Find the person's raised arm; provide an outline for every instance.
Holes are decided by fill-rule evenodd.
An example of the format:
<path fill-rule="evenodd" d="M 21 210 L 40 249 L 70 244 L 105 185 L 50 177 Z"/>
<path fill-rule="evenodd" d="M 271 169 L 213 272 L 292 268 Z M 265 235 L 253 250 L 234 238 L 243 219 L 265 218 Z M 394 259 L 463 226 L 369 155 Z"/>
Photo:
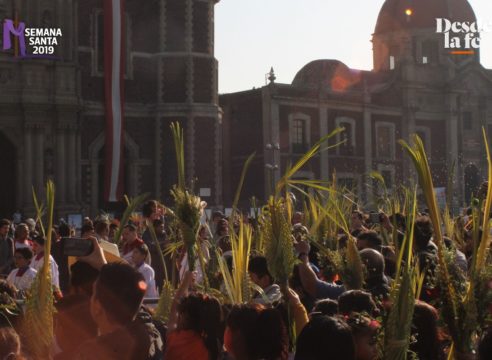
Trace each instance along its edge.
<path fill-rule="evenodd" d="M 176 330 L 178 317 L 178 310 L 177 312 L 178 305 L 182 298 L 187 296 L 189 289 L 196 281 L 197 273 L 195 272 L 185 271 L 182 281 L 175 294 L 171 307 L 168 324 L 168 332 Z"/>
<path fill-rule="evenodd" d="M 309 263 L 309 256 L 310 246 L 308 242 L 304 241 L 301 241 L 296 244 L 296 249 L 299 255 L 298 255 L 301 262 L 299 265 L 299 271 L 301 283 L 304 290 L 312 297 L 316 298 L 317 281 L 317 277 L 315 273 L 312 269 Z"/>

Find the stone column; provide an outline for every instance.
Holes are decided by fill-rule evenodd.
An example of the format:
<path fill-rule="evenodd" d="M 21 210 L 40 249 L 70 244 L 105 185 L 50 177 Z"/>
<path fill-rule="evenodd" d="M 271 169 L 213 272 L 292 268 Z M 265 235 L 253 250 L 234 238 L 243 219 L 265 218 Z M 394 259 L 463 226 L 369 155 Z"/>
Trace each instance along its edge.
<path fill-rule="evenodd" d="M 373 151 L 372 118 L 372 114 L 370 109 L 368 106 L 364 106 L 363 115 L 364 146 L 364 163 L 365 173 L 362 179 L 363 183 L 369 184 L 371 180 L 370 179 L 369 175 L 373 168 Z M 372 192 L 371 187 L 364 186 L 362 192 L 363 201 L 367 203 L 372 200 Z"/>
<path fill-rule="evenodd" d="M 59 128 L 56 135 L 57 136 L 56 147 L 56 183 L 57 189 L 56 193 L 58 201 L 60 204 L 64 205 L 66 201 L 66 161 L 65 134 L 65 130 L 60 128 Z"/>
<path fill-rule="evenodd" d="M 39 196 L 42 196 L 45 182 L 44 175 L 44 137 L 43 128 L 39 127 L 36 129 L 35 138 L 34 152 L 35 164 L 34 163 L 35 169 L 35 177 L 34 181 L 36 185 L 36 189 Z"/>
<path fill-rule="evenodd" d="M 271 177 L 272 173 L 265 165 L 273 163 L 273 157 L 270 150 L 266 150 L 266 145 L 270 143 L 272 137 L 270 120 L 271 122 L 271 113 L 270 109 L 271 101 L 270 88 L 266 86 L 262 88 L 262 110 L 263 144 L 263 160 L 264 188 L 265 199 L 270 195 L 271 183 Z"/>
<path fill-rule="evenodd" d="M 154 178 L 154 192 L 157 199 L 161 199 L 161 191 L 162 185 L 161 177 L 162 151 L 162 135 L 161 122 L 158 115 L 156 116 L 154 126 L 154 145 L 155 143 L 154 152 L 154 169 L 155 173 Z"/>
<path fill-rule="evenodd" d="M 328 107 L 325 105 L 321 105 L 319 109 L 319 116 L 320 138 L 328 134 L 329 131 L 328 126 Z M 329 171 L 329 156 L 328 151 L 322 151 L 320 154 L 320 172 L 322 180 L 328 181 L 330 176 Z"/>
<path fill-rule="evenodd" d="M 68 135 L 68 160 L 67 164 L 68 170 L 68 202 L 70 202 L 70 205 L 76 205 L 76 197 L 78 182 L 76 176 L 76 166 L 77 162 L 76 153 L 76 142 L 75 129 L 70 129 Z"/>
<path fill-rule="evenodd" d="M 24 129 L 24 172 L 23 176 L 24 184 L 24 192 L 23 196 L 25 207 L 31 207 L 31 198 L 33 182 L 33 170 L 32 147 L 32 129 L 27 126 Z"/>
<path fill-rule="evenodd" d="M 271 140 L 273 145 L 280 144 L 280 129 L 279 108 L 279 104 L 272 99 L 271 104 L 271 118 L 272 136 Z M 273 171 L 274 182 L 275 184 L 279 181 L 282 172 L 281 163 L 281 150 L 276 150 L 275 147 L 272 151 L 273 157 L 273 164 L 279 167 Z"/>

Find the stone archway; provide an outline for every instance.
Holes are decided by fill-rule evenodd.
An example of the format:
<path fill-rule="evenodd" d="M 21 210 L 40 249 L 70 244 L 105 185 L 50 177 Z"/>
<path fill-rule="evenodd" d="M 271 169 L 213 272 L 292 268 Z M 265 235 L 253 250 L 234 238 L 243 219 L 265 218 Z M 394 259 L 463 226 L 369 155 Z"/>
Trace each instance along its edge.
<path fill-rule="evenodd" d="M 124 204 L 110 204 L 104 203 L 103 197 L 104 171 L 104 133 L 102 133 L 89 145 L 89 159 L 91 166 L 91 214 L 94 215 L 98 214 L 100 210 L 103 210 L 119 212 L 124 208 Z M 140 158 L 139 151 L 139 147 L 133 139 L 127 134 L 124 135 L 125 179 L 125 195 L 134 196 L 138 194 L 138 162 Z"/>
<path fill-rule="evenodd" d="M 0 131 L 0 165 L 1 169 L 0 174 L 0 218 L 4 218 L 11 219 L 13 214 L 16 210 L 16 189 L 18 185 L 17 182 L 17 167 L 16 165 L 17 153 L 15 145 Z"/>

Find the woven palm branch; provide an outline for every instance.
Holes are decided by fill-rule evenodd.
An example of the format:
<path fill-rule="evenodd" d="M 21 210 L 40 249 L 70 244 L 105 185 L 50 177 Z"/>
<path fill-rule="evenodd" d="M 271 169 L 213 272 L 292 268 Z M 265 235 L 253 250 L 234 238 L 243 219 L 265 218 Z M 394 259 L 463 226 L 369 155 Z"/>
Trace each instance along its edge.
<path fill-rule="evenodd" d="M 50 349 L 54 338 L 53 331 L 53 316 L 54 312 L 53 299 L 54 301 L 51 277 L 50 264 L 49 265 L 51 250 L 55 189 L 54 185 L 52 181 L 48 181 L 46 187 L 47 209 L 47 229 L 46 240 L 44 246 L 44 262 L 42 268 L 37 274 L 30 289 L 26 300 L 24 321 L 25 327 L 29 331 L 29 335 L 25 337 L 27 347 L 33 358 L 40 359 L 47 359 L 50 355 Z M 39 204 L 36 198 L 34 203 Z"/>
<path fill-rule="evenodd" d="M 161 292 L 157 306 L 155 311 L 153 317 L 166 323 L 169 319 L 169 315 L 171 310 L 171 306 L 173 301 L 175 290 L 171 282 L 167 278 L 163 283 Z"/>
<path fill-rule="evenodd" d="M 294 255 L 293 240 L 291 232 L 290 218 L 288 212 L 287 205 L 288 199 L 276 199 L 272 196 L 265 207 L 265 211 L 262 226 L 265 244 L 265 256 L 267 260 L 269 271 L 276 281 L 282 286 L 287 286 L 289 277 L 292 273 L 296 260 Z"/>
<path fill-rule="evenodd" d="M 175 146 L 176 158 L 178 173 L 178 184 L 174 186 L 171 192 L 175 202 L 174 213 L 179 222 L 179 226 L 183 242 L 187 252 L 189 270 L 194 272 L 197 255 L 197 250 L 196 245 L 202 209 L 202 203 L 200 197 L 196 196 L 186 188 L 185 175 L 184 137 L 184 132 L 178 122 L 171 124 L 171 129 Z"/>

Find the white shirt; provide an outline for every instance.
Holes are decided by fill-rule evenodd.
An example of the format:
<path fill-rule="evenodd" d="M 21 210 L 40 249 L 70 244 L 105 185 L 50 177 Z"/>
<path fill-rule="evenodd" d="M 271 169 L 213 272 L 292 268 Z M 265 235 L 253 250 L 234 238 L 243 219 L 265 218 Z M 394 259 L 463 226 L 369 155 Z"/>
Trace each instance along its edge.
<path fill-rule="evenodd" d="M 158 293 L 157 292 L 155 281 L 155 273 L 151 266 L 145 263 L 144 263 L 139 267 L 137 269 L 143 276 L 147 285 L 147 289 L 144 297 L 147 298 L 155 298 L 159 297 Z"/>
<path fill-rule="evenodd" d="M 57 264 L 51 255 L 50 256 L 49 262 L 50 260 L 51 275 L 52 285 L 59 289 L 59 275 L 58 266 Z M 44 263 L 44 254 L 40 254 L 35 256 L 34 256 L 30 264 L 31 267 L 40 272 L 42 268 Z"/>
<path fill-rule="evenodd" d="M 15 249 L 26 248 L 32 249 L 32 247 L 26 242 L 18 242 L 14 240 L 14 247 Z"/>
<path fill-rule="evenodd" d="M 195 271 L 197 272 L 196 282 L 200 284 L 203 280 L 204 276 L 203 275 L 198 253 L 196 253 L 195 267 Z M 180 272 L 179 270 L 180 279 L 182 280 L 185 272 L 189 270 L 188 258 L 188 254 L 186 252 L 180 264 Z M 210 259 L 210 255 L 208 247 L 208 242 L 201 242 L 201 249 L 204 259 L 204 263 L 207 264 Z"/>
<path fill-rule="evenodd" d="M 19 270 L 18 268 L 11 271 L 7 278 L 7 282 L 15 286 L 19 290 L 28 290 L 31 286 L 32 283 L 36 277 L 37 271 L 31 267 L 28 267 L 22 275 L 18 275 Z"/>

